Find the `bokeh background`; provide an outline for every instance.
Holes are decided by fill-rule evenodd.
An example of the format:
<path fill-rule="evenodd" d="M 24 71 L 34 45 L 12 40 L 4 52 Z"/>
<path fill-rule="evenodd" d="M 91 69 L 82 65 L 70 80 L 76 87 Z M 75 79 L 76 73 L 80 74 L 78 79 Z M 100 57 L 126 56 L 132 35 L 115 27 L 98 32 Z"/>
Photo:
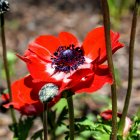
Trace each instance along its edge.
<path fill-rule="evenodd" d="M 68 31 L 74 34 L 79 40 L 81 42 L 89 31 L 92 29 L 102 25 L 103 23 L 102 19 L 101 10 L 100 0 L 62 0 L 9 0 L 10 6 L 10 11 L 5 14 L 5 21 L 6 39 L 8 52 L 8 56 L 11 79 L 13 81 L 23 76 L 28 73 L 27 69 L 25 64 L 15 56 L 16 53 L 23 54 L 29 42 L 39 35 L 44 34 L 51 34 L 57 36 L 58 33 L 62 31 Z M 113 57 L 114 61 L 116 77 L 117 81 L 118 99 L 118 110 L 121 111 L 122 110 L 124 98 L 126 94 L 128 74 L 128 54 L 130 33 L 132 18 L 134 4 L 134 0 L 108 0 L 110 8 L 111 20 L 111 29 L 120 33 L 120 39 L 125 45 L 125 47 L 117 52 Z M 111 107 L 110 92 L 109 86 L 106 85 L 100 90 L 93 94 L 87 95 L 89 94 L 76 95 L 74 101 L 76 116 L 82 116 L 91 114 L 96 115 L 100 113 L 103 110 Z M 140 25 L 140 17 L 138 17 L 137 30 L 135 45 L 134 64 L 134 75 L 132 95 L 131 102 L 128 115 L 132 117 L 140 105 Z M 5 111 L 1 106 L 0 117 L 0 140 L 10 140 L 13 134 L 9 131 L 8 126 L 11 122 L 9 112 Z M 4 71 L 3 67 L 2 54 L 2 48 L 0 43 L 0 93 L 6 88 L 6 83 Z M 34 124 L 34 128 L 42 127 L 38 121 Z M 1 99 L 0 101 L 1 105 L 2 103 Z"/>

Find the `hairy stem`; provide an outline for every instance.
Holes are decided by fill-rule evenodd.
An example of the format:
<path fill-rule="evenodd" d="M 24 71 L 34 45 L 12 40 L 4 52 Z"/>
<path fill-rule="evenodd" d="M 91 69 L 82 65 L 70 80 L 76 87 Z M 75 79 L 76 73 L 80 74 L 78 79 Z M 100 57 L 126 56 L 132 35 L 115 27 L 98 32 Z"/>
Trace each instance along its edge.
<path fill-rule="evenodd" d="M 3 53 L 3 60 L 4 64 L 5 72 L 7 83 L 8 90 L 10 98 L 10 101 L 12 101 L 12 98 L 11 87 L 10 84 L 11 86 L 10 77 L 8 65 L 7 56 L 6 42 L 5 37 L 5 33 L 4 22 L 5 24 L 4 19 L 4 14 L 2 14 L 0 15 L 1 23 L 1 38 Z M 11 115 L 12 119 L 15 129 L 15 135 L 17 135 L 18 134 L 17 125 L 16 119 L 14 111 L 12 107 L 10 107 Z"/>
<path fill-rule="evenodd" d="M 74 127 L 74 112 L 73 101 L 72 96 L 68 96 L 70 97 L 67 97 L 68 108 L 69 112 L 69 125 L 70 133 L 69 131 L 70 140 L 74 140 L 74 130 L 75 132 Z"/>
<path fill-rule="evenodd" d="M 44 133 L 44 140 L 48 140 L 48 132 L 47 121 L 47 117 L 48 107 L 48 103 L 43 103 L 44 107 L 43 117 L 43 121 Z"/>
<path fill-rule="evenodd" d="M 135 40 L 136 28 L 137 21 L 138 9 L 140 1 L 140 0 L 136 0 L 134 10 L 132 23 L 131 32 L 130 38 L 129 49 L 129 69 L 128 67 L 129 71 L 128 69 L 129 73 L 128 82 L 127 94 L 125 100 L 123 111 L 121 119 L 119 125 L 119 130 L 118 130 L 120 135 L 122 135 L 125 123 L 125 119 L 127 114 L 130 101 L 131 95 L 132 86 L 133 80 L 133 66 L 134 50 L 134 44 Z"/>
<path fill-rule="evenodd" d="M 105 38 L 106 46 L 107 58 L 109 67 L 112 74 L 112 76 L 114 80 L 113 84 L 111 86 L 112 102 L 112 129 L 111 140 L 117 140 L 117 100 L 116 85 L 114 70 L 113 62 L 112 57 L 112 50 L 110 36 L 110 20 L 109 9 L 108 5 L 107 0 L 101 0 L 102 5 L 103 19 L 105 31 Z"/>

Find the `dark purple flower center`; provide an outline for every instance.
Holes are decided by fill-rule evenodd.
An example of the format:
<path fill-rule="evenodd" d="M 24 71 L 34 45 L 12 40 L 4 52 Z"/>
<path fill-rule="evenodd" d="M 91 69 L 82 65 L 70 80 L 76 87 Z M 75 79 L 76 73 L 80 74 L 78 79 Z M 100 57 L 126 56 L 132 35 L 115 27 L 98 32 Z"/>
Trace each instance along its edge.
<path fill-rule="evenodd" d="M 79 67 L 78 66 L 83 64 L 85 60 L 84 56 L 84 52 L 82 48 L 80 47 L 76 47 L 72 44 L 73 45 L 65 46 L 61 46 L 55 51 L 53 56 L 51 56 L 52 63 L 52 67 L 54 67 L 56 71 L 70 72 L 71 70 L 75 70 Z"/>

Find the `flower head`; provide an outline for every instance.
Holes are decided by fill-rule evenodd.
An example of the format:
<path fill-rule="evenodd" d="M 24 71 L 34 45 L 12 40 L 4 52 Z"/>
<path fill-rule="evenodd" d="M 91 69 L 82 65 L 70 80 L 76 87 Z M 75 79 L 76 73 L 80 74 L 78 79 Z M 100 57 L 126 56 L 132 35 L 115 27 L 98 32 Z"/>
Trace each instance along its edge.
<path fill-rule="evenodd" d="M 33 41 L 29 44 L 28 48 L 23 56 L 18 55 L 19 58 L 26 62 L 29 71 L 34 80 L 34 82 L 38 82 L 43 81 L 41 82 L 63 83 L 63 87 L 67 89 L 71 88 L 75 93 L 75 91 L 80 92 L 86 91 L 88 92 L 92 92 L 102 87 L 106 83 L 112 84 L 113 80 L 111 74 L 107 65 L 102 64 L 107 58 L 106 52 L 104 32 L 104 27 L 100 27 L 95 29 L 88 33 L 84 40 L 82 44 L 80 44 L 75 36 L 67 32 L 61 32 L 57 37 L 50 35 L 43 35 L 38 37 Z M 120 48 L 124 45 L 118 41 L 119 37 L 119 34 L 112 31 L 110 31 L 111 36 L 112 50 L 113 53 Z"/>
<path fill-rule="evenodd" d="M 42 100 L 42 103 L 47 103 L 51 101 L 52 99 L 53 101 L 53 97 L 54 99 L 57 95 L 58 97 L 59 91 L 58 93 L 59 90 L 57 86 L 52 83 L 48 83 L 46 84 L 40 89 L 39 94 L 39 98 L 41 102 Z"/>
<path fill-rule="evenodd" d="M 9 11 L 10 7 L 9 9 L 9 2 L 6 0 L 0 0 L 0 14 L 2 14 L 8 11 Z"/>
<path fill-rule="evenodd" d="M 40 90 L 46 83 L 43 82 L 33 83 L 31 75 L 28 75 L 16 81 L 12 84 L 12 101 L 9 103 L 3 106 L 7 108 L 12 105 L 14 109 L 15 109 L 21 112 L 21 114 L 26 115 L 37 115 L 43 112 L 43 103 L 39 100 L 39 96 L 38 94 Z M 60 98 L 60 94 L 58 94 L 48 103 L 49 107 L 53 106 Z M 3 94 L 2 98 L 4 99 L 2 100 L 8 100 L 9 98 L 9 94 Z M 57 85 L 59 91 L 58 92 L 58 93 L 61 92 L 61 85 Z"/>

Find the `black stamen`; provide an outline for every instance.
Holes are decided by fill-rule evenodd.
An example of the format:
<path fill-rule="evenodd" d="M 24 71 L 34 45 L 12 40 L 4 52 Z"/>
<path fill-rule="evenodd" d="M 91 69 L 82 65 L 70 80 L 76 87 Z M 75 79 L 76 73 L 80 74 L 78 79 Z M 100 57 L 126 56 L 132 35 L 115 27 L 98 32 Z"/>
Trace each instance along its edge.
<path fill-rule="evenodd" d="M 56 71 L 70 72 L 70 70 L 75 70 L 79 67 L 78 66 L 83 64 L 85 60 L 84 55 L 84 51 L 79 47 L 75 47 L 74 44 L 70 44 L 69 46 L 61 46 L 56 50 L 58 51 L 54 52 L 54 56 L 51 56 L 52 63 L 52 67 L 54 67 Z"/>

